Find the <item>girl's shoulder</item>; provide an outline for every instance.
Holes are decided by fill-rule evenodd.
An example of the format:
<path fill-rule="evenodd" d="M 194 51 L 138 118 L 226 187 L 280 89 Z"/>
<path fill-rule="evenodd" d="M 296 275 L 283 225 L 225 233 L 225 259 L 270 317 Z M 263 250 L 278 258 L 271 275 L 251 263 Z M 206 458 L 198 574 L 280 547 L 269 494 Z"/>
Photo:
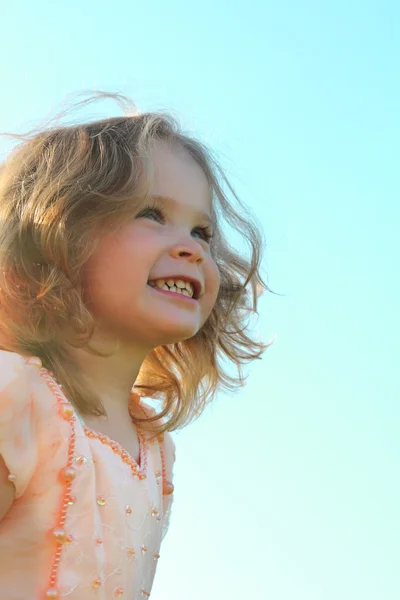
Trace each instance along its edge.
<path fill-rule="evenodd" d="M 3 350 L 0 350 L 0 390 L 2 388 L 13 380 L 27 374 L 29 370 L 29 362 L 32 357 L 23 356 L 17 353 Z"/>
<path fill-rule="evenodd" d="M 44 412 L 46 403 L 41 401 L 44 388 L 40 373 L 41 364 L 40 360 L 34 357 L 27 357 L 16 353 L 0 350 L 0 454 L 10 474 L 16 490 L 16 499 L 22 495 L 31 479 L 37 465 L 39 441 L 41 436 L 40 423 L 45 424 Z"/>
<path fill-rule="evenodd" d="M 24 356 L 17 353 L 0 350 L 0 421 L 10 417 L 10 411 L 14 413 L 26 409 L 27 405 L 38 404 L 34 402 L 38 396 L 41 396 L 47 387 L 41 375 L 42 362 L 39 358 L 31 356 Z"/>
<path fill-rule="evenodd" d="M 17 412 L 25 407 L 27 403 L 31 403 L 35 395 L 37 388 L 37 384 L 40 379 L 40 369 L 42 366 L 40 359 L 33 357 L 24 356 L 17 353 L 0 350 L 0 421 L 10 417 L 12 412 Z"/>

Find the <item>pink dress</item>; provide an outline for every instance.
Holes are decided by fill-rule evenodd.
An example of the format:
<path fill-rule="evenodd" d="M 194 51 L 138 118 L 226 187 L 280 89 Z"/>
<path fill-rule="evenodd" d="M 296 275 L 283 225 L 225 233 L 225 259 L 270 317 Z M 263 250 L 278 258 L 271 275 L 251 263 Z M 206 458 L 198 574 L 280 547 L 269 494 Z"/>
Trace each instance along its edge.
<path fill-rule="evenodd" d="M 7 466 L 16 489 L 16 500 L 0 524 L 0 598 L 6 600 L 40 600 L 50 598 L 66 598 L 70 600 L 111 600 L 118 598 L 129 600 L 149 598 L 158 561 L 161 542 L 167 530 L 173 494 L 163 495 L 163 482 L 172 480 L 172 470 L 175 457 L 175 446 L 169 433 L 151 442 L 147 433 L 138 429 L 141 447 L 139 465 L 115 442 L 86 428 L 50 373 L 42 367 L 38 358 L 27 358 L 15 353 L 0 351 L 0 453 Z M 154 410 L 144 404 L 146 412 Z"/>

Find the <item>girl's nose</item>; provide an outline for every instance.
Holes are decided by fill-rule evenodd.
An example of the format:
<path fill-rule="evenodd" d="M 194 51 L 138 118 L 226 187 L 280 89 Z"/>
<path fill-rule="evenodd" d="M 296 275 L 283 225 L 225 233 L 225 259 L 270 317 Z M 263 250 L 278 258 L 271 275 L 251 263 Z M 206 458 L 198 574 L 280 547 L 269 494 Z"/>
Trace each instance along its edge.
<path fill-rule="evenodd" d="M 191 262 L 196 262 L 200 263 L 204 261 L 204 253 L 202 247 L 193 239 L 192 243 L 182 243 L 174 245 L 171 249 L 171 255 L 175 258 L 180 258 L 185 257 Z"/>

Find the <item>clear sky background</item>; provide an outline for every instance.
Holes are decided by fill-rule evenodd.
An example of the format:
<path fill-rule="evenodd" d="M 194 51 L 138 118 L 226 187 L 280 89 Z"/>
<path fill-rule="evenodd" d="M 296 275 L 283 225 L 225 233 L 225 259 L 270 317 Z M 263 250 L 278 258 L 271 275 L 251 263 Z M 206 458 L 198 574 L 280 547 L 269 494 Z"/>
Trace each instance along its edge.
<path fill-rule="evenodd" d="M 0 61 L 1 65 L 0 130 L 23 131 L 58 109 L 68 94 L 88 88 L 127 92 L 142 110 L 172 109 L 185 127 L 215 150 L 240 196 L 261 220 L 267 241 L 264 265 L 270 287 L 281 296 L 264 293 L 256 326 L 265 341 L 278 337 L 261 360 L 249 366 L 247 387 L 235 394 L 221 394 L 198 421 L 177 434 L 176 495 L 169 534 L 163 543 L 152 600 L 400 600 L 399 367 L 399 275 L 400 5 L 397 1 L 341 0 L 259 2 L 177 0 L 57 2 L 20 0 L 1 9 Z M 95 118 L 117 113 L 118 109 L 108 101 L 90 110 Z"/>

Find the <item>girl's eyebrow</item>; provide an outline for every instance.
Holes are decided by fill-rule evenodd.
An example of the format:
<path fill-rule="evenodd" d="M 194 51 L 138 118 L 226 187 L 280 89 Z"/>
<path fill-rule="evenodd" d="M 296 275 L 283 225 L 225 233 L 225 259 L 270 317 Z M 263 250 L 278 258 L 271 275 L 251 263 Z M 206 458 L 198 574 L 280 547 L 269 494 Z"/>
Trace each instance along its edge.
<path fill-rule="evenodd" d="M 179 201 L 174 198 L 170 196 L 158 195 L 150 195 L 150 199 L 156 203 L 173 205 L 177 210 L 180 205 Z M 212 219 L 209 214 L 199 210 L 193 208 L 193 212 L 198 218 L 202 219 L 212 226 L 214 224 Z"/>

